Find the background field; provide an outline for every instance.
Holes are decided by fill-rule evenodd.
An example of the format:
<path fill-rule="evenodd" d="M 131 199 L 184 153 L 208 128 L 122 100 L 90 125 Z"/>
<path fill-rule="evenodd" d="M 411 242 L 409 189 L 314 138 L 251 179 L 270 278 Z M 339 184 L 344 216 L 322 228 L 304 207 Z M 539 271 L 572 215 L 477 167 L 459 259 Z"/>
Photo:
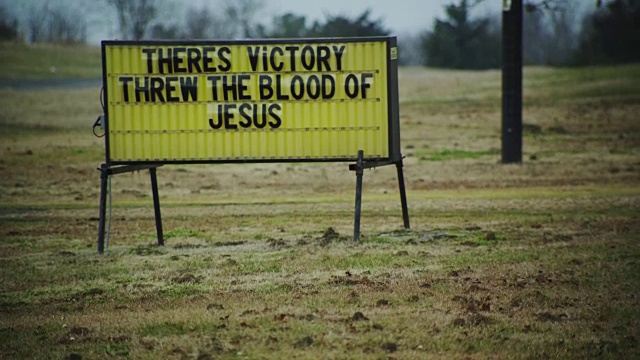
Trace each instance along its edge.
<path fill-rule="evenodd" d="M 471 358 L 640 358 L 640 272 L 640 65 L 574 69 L 525 68 L 524 161 L 522 165 L 500 165 L 500 72 L 469 72 L 404 68 L 400 70 L 402 139 L 412 230 L 403 230 L 395 169 L 390 167 L 365 171 L 361 242 L 351 242 L 355 179 L 345 164 L 281 164 L 189 166 L 165 166 L 158 170 L 166 246 L 155 247 L 155 232 L 148 172 L 119 175 L 112 178 L 113 207 L 109 250 L 102 256 L 96 254 L 99 178 L 97 168 L 104 158 L 104 144 L 91 133 L 91 125 L 100 112 L 99 88 L 42 88 L 26 90 L 0 86 L 0 358 L 275 358 Z M 31 78 L 99 77 L 99 50 L 80 48 L 82 64 L 67 63 L 64 75 L 41 72 Z M 22 67 L 4 67 L 7 58 L 26 59 L 19 51 L 36 51 L 44 70 L 56 49 L 17 49 L 12 45 L 1 45 L 2 80 L 27 77 Z"/>

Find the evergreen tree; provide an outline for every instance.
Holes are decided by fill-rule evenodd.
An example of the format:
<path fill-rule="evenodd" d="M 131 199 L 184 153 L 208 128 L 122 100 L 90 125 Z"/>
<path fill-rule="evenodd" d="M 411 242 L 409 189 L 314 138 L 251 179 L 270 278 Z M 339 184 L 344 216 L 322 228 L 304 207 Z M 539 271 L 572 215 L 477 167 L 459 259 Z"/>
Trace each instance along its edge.
<path fill-rule="evenodd" d="M 0 41 L 11 40 L 15 40 L 18 36 L 18 21 L 10 15 L 3 6 L 0 6 Z"/>
<path fill-rule="evenodd" d="M 500 67 L 500 39 L 501 35 L 498 26 L 488 18 L 470 19 L 467 0 L 461 0 L 458 5 L 452 4 L 445 7 L 448 19 L 444 20 L 437 19 L 431 32 L 424 34 L 422 44 L 426 66 L 462 69 L 484 69 Z"/>
<path fill-rule="evenodd" d="M 307 27 L 306 22 L 306 17 L 297 15 L 292 13 L 287 13 L 273 18 L 273 25 L 270 31 L 262 27 L 258 27 L 258 34 L 260 37 L 271 38 L 299 38 L 306 37 L 310 31 Z"/>
<path fill-rule="evenodd" d="M 354 20 L 342 15 L 328 16 L 324 23 L 315 22 L 309 32 L 309 36 L 316 37 L 355 37 L 378 36 L 387 36 L 390 32 L 384 26 L 381 19 L 370 19 L 370 10 L 366 10 Z"/>
<path fill-rule="evenodd" d="M 640 0 L 615 0 L 608 3 L 605 7 L 587 16 L 583 24 L 583 29 L 579 47 L 576 53 L 575 62 L 578 65 L 627 63 L 640 61 Z"/>

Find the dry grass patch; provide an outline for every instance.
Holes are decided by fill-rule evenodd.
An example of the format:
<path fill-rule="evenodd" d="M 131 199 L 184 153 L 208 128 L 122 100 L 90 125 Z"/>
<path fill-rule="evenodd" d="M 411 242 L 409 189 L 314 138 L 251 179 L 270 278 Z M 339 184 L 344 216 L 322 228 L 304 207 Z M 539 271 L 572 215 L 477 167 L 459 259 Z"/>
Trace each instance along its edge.
<path fill-rule="evenodd" d="M 99 172 L 94 170 L 104 158 L 102 141 L 92 137 L 89 127 L 99 110 L 96 90 L 66 91 L 2 92 L 0 169 L 0 334 L 5 340 L 0 347 L 1 358 L 323 358 L 611 358 L 640 358 L 638 278 L 640 198 L 638 148 L 636 65 L 623 68 L 588 69 L 587 74 L 569 69 L 526 69 L 525 163 L 515 166 L 499 165 L 499 74 L 495 72 L 451 72 L 415 69 L 401 69 L 402 134 L 412 230 L 403 230 L 394 168 L 365 171 L 361 242 L 351 242 L 355 178 L 345 164 L 271 164 L 161 167 L 158 172 L 166 246 L 157 247 L 147 171 L 112 177 L 113 207 L 109 249 L 103 257 L 96 254 Z M 608 95 L 594 89 L 599 86 L 622 88 Z"/>

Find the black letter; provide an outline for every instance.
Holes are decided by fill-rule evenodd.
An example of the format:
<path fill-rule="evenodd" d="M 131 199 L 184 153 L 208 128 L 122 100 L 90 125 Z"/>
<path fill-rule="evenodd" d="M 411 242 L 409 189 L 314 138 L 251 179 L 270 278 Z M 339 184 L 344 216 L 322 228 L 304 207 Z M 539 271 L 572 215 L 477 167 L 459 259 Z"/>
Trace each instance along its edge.
<path fill-rule="evenodd" d="M 373 74 L 371 73 L 363 73 L 362 75 L 361 73 L 361 78 L 362 98 L 365 99 L 366 97 L 366 89 L 371 87 L 371 83 L 367 83 L 369 82 L 365 81 L 369 78 L 373 78 Z"/>
<path fill-rule="evenodd" d="M 225 75 L 223 78 L 222 89 L 224 96 L 224 100 L 227 101 L 229 100 L 229 92 L 231 92 L 232 98 L 234 101 L 237 100 L 238 90 L 236 80 L 236 75 Z M 232 79 L 230 83 L 228 83 L 228 78 Z"/>
<path fill-rule="evenodd" d="M 359 90 L 359 86 L 357 77 L 353 74 L 349 74 L 346 78 L 345 83 L 345 91 L 348 97 L 352 99 L 358 96 Z M 352 93 L 350 90 L 349 81 L 353 81 L 354 85 L 354 89 Z"/>
<path fill-rule="evenodd" d="M 189 95 L 191 95 L 192 101 L 198 101 L 198 76 L 192 76 L 190 77 L 180 77 L 180 84 L 182 95 L 182 99 L 185 103 L 189 101 Z"/>
<path fill-rule="evenodd" d="M 195 48 L 188 48 L 187 52 L 188 66 L 188 71 L 189 73 L 193 73 L 193 69 L 195 66 L 197 74 L 202 72 L 202 70 L 199 63 L 202 57 L 200 50 L 201 49 Z"/>
<path fill-rule="evenodd" d="M 336 57 L 337 70 L 340 71 L 342 70 L 342 64 L 341 59 L 342 61 L 342 56 L 344 55 L 344 51 L 346 47 L 347 46 L 343 45 L 338 48 L 338 47 L 334 45 L 332 46 Z"/>
<path fill-rule="evenodd" d="M 136 98 L 136 102 L 140 102 L 140 93 L 144 94 L 144 98 L 147 103 L 149 100 L 149 77 L 139 78 L 141 77 L 136 77 L 135 80 L 135 86 L 134 90 Z M 140 83 L 141 78 L 142 79 L 144 80 L 144 84 L 142 86 Z"/>
<path fill-rule="evenodd" d="M 143 48 L 142 51 L 142 52 L 146 54 L 147 72 L 150 74 L 154 73 L 153 72 L 152 59 L 152 54 L 155 53 L 156 49 L 147 49 Z"/>
<path fill-rule="evenodd" d="M 151 83 L 151 101 L 154 102 L 156 101 L 156 97 L 158 98 L 160 102 L 165 102 L 164 95 L 163 97 L 162 90 L 164 89 L 165 83 L 164 85 L 164 80 L 161 78 L 155 78 L 153 77 L 150 79 Z"/>
<path fill-rule="evenodd" d="M 268 59 L 267 46 L 263 46 L 262 61 L 263 59 L 263 69 L 264 71 L 268 71 Z"/>
<path fill-rule="evenodd" d="M 276 71 L 282 71 L 283 67 L 284 67 L 284 63 L 281 59 L 278 65 L 275 60 L 275 57 L 274 53 L 278 52 L 281 58 L 284 54 L 283 50 L 281 48 L 276 46 L 276 47 L 272 48 L 270 55 L 270 61 L 272 69 Z"/>
<path fill-rule="evenodd" d="M 259 78 L 259 82 L 260 100 L 267 100 L 273 97 L 273 90 L 271 86 L 273 81 L 271 77 L 268 75 L 260 75 Z"/>
<path fill-rule="evenodd" d="M 179 100 L 178 96 L 172 96 L 172 93 L 176 90 L 176 86 L 171 84 L 174 82 L 178 81 L 178 77 L 167 77 L 166 80 L 166 89 L 167 101 L 170 102 L 179 102 Z"/>
<path fill-rule="evenodd" d="M 229 55 L 232 53 L 231 52 L 230 48 L 226 47 L 221 47 L 218 52 L 218 56 L 220 61 L 226 65 L 222 66 L 218 66 L 218 68 L 222 71 L 229 71 L 231 68 L 231 63 L 229 59 L 227 58 L 225 54 Z"/>
<path fill-rule="evenodd" d="M 279 115 L 274 111 L 276 110 L 281 111 L 282 109 L 280 105 L 278 104 L 271 104 L 269 107 L 268 112 L 269 110 L 269 115 L 273 118 L 273 122 L 269 122 L 270 127 L 274 129 L 279 128 L 281 125 L 281 119 Z"/>
<path fill-rule="evenodd" d="M 167 68 L 167 72 L 170 73 L 172 72 L 172 49 L 170 48 L 166 49 L 168 53 L 166 57 L 163 54 L 163 49 L 159 48 L 161 49 L 158 49 L 158 66 L 159 72 L 160 74 L 164 74 L 164 67 L 166 64 Z"/>
<path fill-rule="evenodd" d="M 294 75 L 291 81 L 291 93 L 294 99 L 299 100 L 303 98 L 304 96 L 305 91 L 304 93 L 305 86 L 303 78 L 299 75 Z M 296 93 L 296 83 L 298 83 L 299 89 L 299 93 Z"/>
<path fill-rule="evenodd" d="M 257 71 L 257 68 L 258 58 L 260 51 L 260 47 L 255 45 L 254 50 L 253 51 L 251 47 L 247 47 L 248 55 L 252 71 Z"/>
<path fill-rule="evenodd" d="M 303 47 L 303 48 L 301 56 L 301 60 L 303 67 L 307 70 L 313 70 L 315 63 L 315 55 L 314 48 L 309 45 L 307 45 Z M 307 63 L 307 57 L 306 53 L 310 53 L 309 59 L 309 63 Z"/>
<path fill-rule="evenodd" d="M 188 69 L 184 68 L 180 67 L 184 59 L 182 58 L 181 53 L 187 52 L 185 51 L 187 50 L 183 47 L 177 47 L 173 49 L 173 72 L 176 73 L 186 73 Z"/>
<path fill-rule="evenodd" d="M 328 74 L 323 74 L 322 77 L 322 98 L 325 99 L 331 99 L 334 97 L 335 93 L 335 79 L 332 75 Z M 328 87 L 327 85 L 327 81 L 330 83 Z M 330 87 L 330 91 L 326 90 Z"/>
<path fill-rule="evenodd" d="M 317 59 L 318 63 L 318 71 L 323 71 L 323 63 L 326 68 L 327 71 L 331 71 L 329 60 L 331 54 L 330 53 L 330 48 L 327 46 L 319 46 L 317 47 L 318 55 Z"/>
<path fill-rule="evenodd" d="M 125 102 L 129 102 L 128 85 L 129 82 L 133 80 L 133 77 L 119 77 L 119 81 L 123 84 L 122 85 L 124 100 Z"/>
<path fill-rule="evenodd" d="M 276 76 L 276 96 L 278 100 L 288 100 L 289 98 L 289 96 L 285 94 L 282 94 L 282 81 L 281 76 L 282 75 L 278 74 Z"/>
<path fill-rule="evenodd" d="M 261 105 L 262 110 L 261 112 L 261 116 L 256 116 L 254 124 L 256 128 L 262 129 L 263 128 L 267 125 L 267 119 L 266 121 L 267 113 L 267 107 L 266 103 Z"/>
<path fill-rule="evenodd" d="M 285 49 L 286 50 L 290 52 L 290 71 L 296 71 L 296 53 L 299 49 L 299 47 L 297 46 L 286 46 Z"/>
<path fill-rule="evenodd" d="M 217 84 L 218 80 L 220 80 L 221 76 L 217 75 L 212 75 L 207 77 L 207 78 L 211 83 L 212 92 L 212 96 L 214 101 L 218 101 Z"/>
<path fill-rule="evenodd" d="M 245 111 L 248 107 L 249 111 L 252 107 L 252 105 L 248 103 L 244 103 L 239 106 L 239 111 L 240 115 L 245 119 L 238 123 L 238 124 L 244 128 L 248 128 L 250 127 L 252 123 L 252 119 L 250 114 L 246 113 Z"/>
<path fill-rule="evenodd" d="M 251 96 L 250 94 L 246 94 L 245 92 L 248 88 L 248 86 L 244 84 L 244 81 L 250 79 L 250 75 L 246 74 L 241 74 L 237 76 L 238 82 L 238 87 L 239 99 L 242 100 L 251 100 Z"/>
<path fill-rule="evenodd" d="M 225 129 L 237 129 L 237 125 L 229 122 L 231 121 L 231 120 L 234 116 L 234 114 L 229 112 L 229 110 L 234 109 L 236 108 L 236 104 L 225 104 L 224 106 L 225 110 L 224 112 L 225 116 L 224 117 Z"/>
<path fill-rule="evenodd" d="M 218 105 L 217 107 L 218 107 L 217 115 L 218 121 L 216 124 L 211 117 L 209 120 L 209 124 L 211 128 L 216 129 L 220 129 L 222 126 L 222 105 Z"/>
<path fill-rule="evenodd" d="M 320 81 L 317 76 L 318 75 L 311 75 L 307 80 L 307 92 L 308 96 L 312 99 L 317 99 L 320 95 Z M 314 83 L 312 88 L 312 82 Z"/>
<path fill-rule="evenodd" d="M 209 53 L 215 51 L 215 47 L 204 47 L 203 50 L 203 59 L 204 71 L 207 72 L 214 72 L 217 70 L 215 66 L 210 66 L 210 63 L 213 61 Z"/>

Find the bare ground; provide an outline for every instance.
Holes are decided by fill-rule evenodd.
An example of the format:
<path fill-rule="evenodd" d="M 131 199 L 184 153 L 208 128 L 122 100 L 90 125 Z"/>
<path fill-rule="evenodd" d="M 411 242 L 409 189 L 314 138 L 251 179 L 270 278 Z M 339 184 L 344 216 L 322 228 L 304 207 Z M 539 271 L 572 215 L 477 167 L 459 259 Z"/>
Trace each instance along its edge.
<path fill-rule="evenodd" d="M 402 139 L 412 230 L 402 229 L 395 168 L 380 168 L 365 172 L 361 242 L 351 242 L 355 178 L 345 164 L 292 164 L 165 166 L 158 170 L 166 246 L 156 247 L 148 172 L 119 175 L 112 178 L 113 205 L 109 249 L 103 257 L 96 254 L 99 178 L 97 167 L 103 159 L 102 141 L 92 136 L 90 126 L 99 109 L 97 90 L 0 91 L 1 122 L 0 176 L 0 332 L 3 336 L 0 352 L 2 358 L 313 358 L 634 358 L 640 356 L 638 278 L 640 218 L 638 93 L 616 94 L 617 87 L 626 87 L 624 67 L 612 80 L 593 69 L 590 81 L 571 71 L 536 68 L 526 71 L 524 161 L 519 165 L 499 164 L 500 132 L 499 74 L 495 72 L 453 72 L 402 69 Z"/>

